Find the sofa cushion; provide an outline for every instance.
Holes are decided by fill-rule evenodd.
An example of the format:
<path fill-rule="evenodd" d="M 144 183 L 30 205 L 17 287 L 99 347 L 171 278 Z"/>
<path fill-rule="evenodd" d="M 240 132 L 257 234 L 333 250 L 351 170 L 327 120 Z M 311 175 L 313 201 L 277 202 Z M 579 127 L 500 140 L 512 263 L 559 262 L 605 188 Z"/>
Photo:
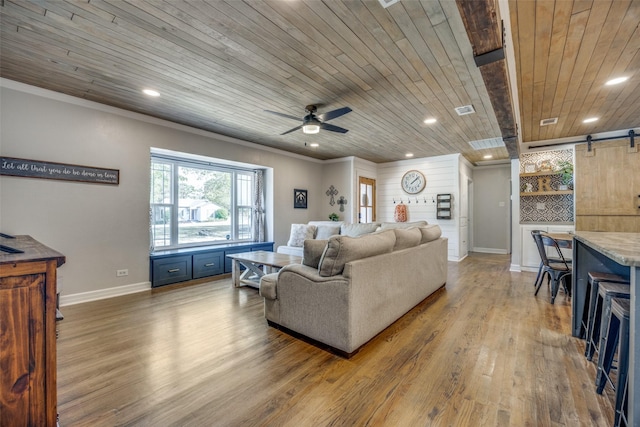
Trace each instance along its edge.
<path fill-rule="evenodd" d="M 428 225 L 427 221 L 421 220 L 422 221 L 406 222 L 384 222 L 379 226 L 383 230 L 390 229 L 394 229 L 401 228 L 402 229 L 414 227 L 419 227 Z"/>
<path fill-rule="evenodd" d="M 320 224 L 322 225 L 317 225 L 317 229 L 315 238 L 320 240 L 325 239 L 325 240 L 334 235 L 340 235 L 341 225 L 337 224 L 332 225 L 328 225 Z"/>
<path fill-rule="evenodd" d="M 313 239 L 315 235 L 316 227 L 315 225 L 301 224 L 291 224 L 291 229 L 290 236 L 288 241 L 287 246 L 302 247 L 304 240 L 309 239 Z"/>
<path fill-rule="evenodd" d="M 372 233 L 376 231 L 380 224 L 378 223 L 356 223 L 352 224 L 343 224 L 340 230 L 340 234 L 351 237 L 356 237 L 361 235 L 366 234 Z"/>
<path fill-rule="evenodd" d="M 422 235 L 421 239 L 420 244 L 423 244 L 437 239 L 441 237 L 442 231 L 439 225 L 435 224 L 431 224 L 423 227 L 418 227 Z"/>
<path fill-rule="evenodd" d="M 312 267 L 317 269 L 318 267 L 328 241 L 326 239 L 322 240 L 315 239 L 317 240 L 305 240 L 303 247 L 303 257 L 302 264 Z"/>
<path fill-rule="evenodd" d="M 394 251 L 408 248 L 418 246 L 420 243 L 422 238 L 422 234 L 419 228 L 414 227 L 405 229 L 401 228 L 392 229 L 396 237 L 396 242 L 394 246 Z"/>
<path fill-rule="evenodd" d="M 343 221 L 334 221 L 325 220 L 321 221 L 308 221 L 308 224 L 311 225 L 319 226 L 323 225 L 332 226 L 336 226 L 340 227 L 345 222 Z"/>
<path fill-rule="evenodd" d="M 396 239 L 394 231 L 390 231 L 373 234 L 368 234 L 357 237 L 343 236 L 333 236 L 328 239 L 327 245 L 319 264 L 319 275 L 325 277 L 342 274 L 345 264 L 354 260 L 365 258 L 381 254 L 392 252 Z"/>

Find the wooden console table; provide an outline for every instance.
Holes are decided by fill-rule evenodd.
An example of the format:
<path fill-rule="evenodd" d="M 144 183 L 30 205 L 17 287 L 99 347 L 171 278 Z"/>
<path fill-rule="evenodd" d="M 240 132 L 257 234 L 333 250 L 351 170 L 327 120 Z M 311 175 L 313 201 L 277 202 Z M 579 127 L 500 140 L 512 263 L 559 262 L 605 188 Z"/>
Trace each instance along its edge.
<path fill-rule="evenodd" d="M 65 256 L 41 244 L 29 236 L 0 237 L 0 331 L 3 341 L 0 356 L 0 425 L 57 426 L 57 407 L 56 322 L 56 269 L 65 263 Z"/>

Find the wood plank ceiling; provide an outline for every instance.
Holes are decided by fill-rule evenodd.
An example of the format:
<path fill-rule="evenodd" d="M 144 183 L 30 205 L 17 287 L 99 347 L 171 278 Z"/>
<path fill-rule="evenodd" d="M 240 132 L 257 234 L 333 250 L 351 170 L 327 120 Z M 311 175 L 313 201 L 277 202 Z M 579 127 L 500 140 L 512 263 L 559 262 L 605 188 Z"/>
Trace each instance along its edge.
<path fill-rule="evenodd" d="M 494 160 L 510 158 L 506 147 L 474 150 L 468 142 L 504 136 L 504 128 L 497 118 L 484 78 L 474 61 L 474 49 L 455 1 L 446 0 L 402 0 L 384 9 L 377 0 L 322 1 L 316 0 L 196 0 L 192 1 L 124 0 L 0 0 L 0 76 L 6 78 L 260 144 L 321 159 L 355 156 L 375 162 L 401 160 L 408 151 L 418 158 L 459 152 L 474 164 L 490 154 Z M 585 1 L 537 1 L 509 1 L 513 31 L 519 95 L 521 142 L 638 127 L 639 1 L 609 0 Z M 320 113 L 346 106 L 354 111 L 330 122 L 350 130 L 346 134 L 322 131 L 316 135 L 305 135 L 300 131 L 279 135 L 301 123 L 305 105 L 316 104 Z M 604 89 L 604 80 L 620 72 L 631 77 L 625 85 Z M 453 108 L 472 104 L 476 113 L 458 117 Z M 558 125 L 539 128 L 541 118 L 560 117 Z M 585 115 L 601 115 L 597 123 L 586 127 L 580 122 Z M 162 93 L 159 98 L 145 97 L 140 90 L 150 87 Z M 267 113 L 266 109 L 301 118 L 300 122 Z M 438 121 L 430 126 L 422 122 L 431 116 Z"/>
<path fill-rule="evenodd" d="M 619 130 L 629 130 L 640 126 L 640 0 L 577 0 L 573 1 L 555 0 L 509 0 L 509 6 L 518 76 L 517 83 L 519 98 L 521 131 L 525 142 L 540 141 Z M 629 81 L 615 86 L 605 86 L 607 80 L 623 76 L 629 77 Z M 558 118 L 557 125 L 540 126 L 541 119 Z M 582 120 L 597 116 L 597 121 L 585 124 Z"/>

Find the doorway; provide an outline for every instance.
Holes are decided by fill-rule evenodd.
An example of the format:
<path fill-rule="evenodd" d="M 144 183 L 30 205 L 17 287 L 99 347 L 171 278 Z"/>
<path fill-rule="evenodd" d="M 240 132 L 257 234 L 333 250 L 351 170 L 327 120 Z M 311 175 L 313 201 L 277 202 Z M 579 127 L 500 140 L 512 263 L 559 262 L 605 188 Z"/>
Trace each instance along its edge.
<path fill-rule="evenodd" d="M 363 177 L 359 177 L 359 187 L 358 202 L 359 200 L 358 219 L 358 223 L 370 223 L 376 221 L 376 200 L 375 202 L 376 192 L 375 187 L 376 183 L 375 179 Z"/>

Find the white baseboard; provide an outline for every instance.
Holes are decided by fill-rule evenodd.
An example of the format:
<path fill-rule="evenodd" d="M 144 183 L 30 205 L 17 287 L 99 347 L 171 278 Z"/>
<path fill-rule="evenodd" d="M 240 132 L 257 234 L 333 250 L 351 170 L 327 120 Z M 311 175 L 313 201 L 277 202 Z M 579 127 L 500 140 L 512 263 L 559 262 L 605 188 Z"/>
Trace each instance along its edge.
<path fill-rule="evenodd" d="M 487 248 L 477 247 L 473 247 L 473 252 L 485 253 L 494 254 L 508 254 L 508 251 L 505 249 Z"/>
<path fill-rule="evenodd" d="M 511 264 L 510 267 L 509 271 L 514 272 L 521 272 L 521 266 L 518 264 Z"/>
<path fill-rule="evenodd" d="M 133 293 L 135 293 L 151 289 L 151 282 L 148 281 L 139 283 L 116 287 L 68 295 L 60 295 L 60 306 L 67 306 L 92 301 L 115 297 Z"/>

